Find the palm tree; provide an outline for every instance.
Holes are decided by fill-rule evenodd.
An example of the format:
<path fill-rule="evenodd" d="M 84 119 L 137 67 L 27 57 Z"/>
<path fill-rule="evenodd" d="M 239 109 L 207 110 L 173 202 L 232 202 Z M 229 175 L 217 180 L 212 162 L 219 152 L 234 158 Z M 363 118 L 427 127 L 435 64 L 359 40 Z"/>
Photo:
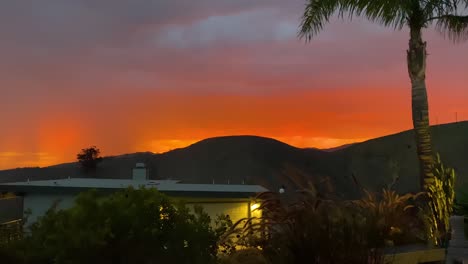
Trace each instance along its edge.
<path fill-rule="evenodd" d="M 399 30 L 409 26 L 410 34 L 409 47 L 407 51 L 407 62 L 412 91 L 412 117 L 416 140 L 417 151 L 420 167 L 420 186 L 425 191 L 426 185 L 434 179 L 432 169 L 434 162 L 434 156 L 432 147 L 429 122 L 427 94 L 425 81 L 426 61 L 427 54 L 426 45 L 422 37 L 422 30 L 433 24 L 442 33 L 454 41 L 466 40 L 468 36 L 468 0 L 307 0 L 300 27 L 299 37 L 304 38 L 308 41 L 317 34 L 336 12 L 342 19 L 346 13 L 350 17 L 355 16 L 362 16 L 373 22 Z"/>

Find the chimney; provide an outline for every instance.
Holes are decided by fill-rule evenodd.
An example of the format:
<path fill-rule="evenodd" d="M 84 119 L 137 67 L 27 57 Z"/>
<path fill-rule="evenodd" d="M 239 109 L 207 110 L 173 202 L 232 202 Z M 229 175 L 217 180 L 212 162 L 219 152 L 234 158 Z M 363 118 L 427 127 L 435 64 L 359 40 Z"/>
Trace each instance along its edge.
<path fill-rule="evenodd" d="M 136 165 L 134 169 L 133 167 L 132 174 L 132 179 L 138 181 L 144 181 L 148 179 L 148 171 L 144 163 L 136 163 Z"/>

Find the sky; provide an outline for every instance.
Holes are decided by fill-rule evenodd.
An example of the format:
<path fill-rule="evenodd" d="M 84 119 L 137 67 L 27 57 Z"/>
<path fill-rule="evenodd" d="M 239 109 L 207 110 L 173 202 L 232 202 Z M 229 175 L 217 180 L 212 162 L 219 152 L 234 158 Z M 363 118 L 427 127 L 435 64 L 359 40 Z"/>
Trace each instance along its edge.
<path fill-rule="evenodd" d="M 412 128 L 410 84 L 406 68 L 406 52 L 408 30 L 394 31 L 356 17 L 351 21 L 333 18 L 320 34 L 308 44 L 297 36 L 304 0 L 56 0 L 0 1 L 0 169 L 20 167 L 45 166 L 75 160 L 78 152 L 83 148 L 96 145 L 104 156 L 143 151 L 162 152 L 189 145 L 204 138 L 229 135 L 256 135 L 274 138 L 297 147 L 327 148 L 395 133 Z M 459 120 L 468 119 L 468 74 L 468 43 L 455 45 L 430 27 L 424 32 L 429 54 L 428 58 L 427 81 L 432 124 L 454 122 L 456 112 Z"/>

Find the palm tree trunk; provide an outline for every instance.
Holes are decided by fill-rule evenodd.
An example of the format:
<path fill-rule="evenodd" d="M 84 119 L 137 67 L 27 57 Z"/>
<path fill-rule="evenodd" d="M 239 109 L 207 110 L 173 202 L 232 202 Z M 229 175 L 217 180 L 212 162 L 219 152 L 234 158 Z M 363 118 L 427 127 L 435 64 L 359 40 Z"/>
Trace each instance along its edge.
<path fill-rule="evenodd" d="M 409 48 L 407 52 L 407 59 L 409 76 L 411 80 L 412 88 L 412 117 L 414 130 L 416 139 L 417 153 L 420 165 L 420 186 L 421 190 L 426 190 L 426 183 L 430 182 L 433 176 L 432 168 L 434 161 L 430 131 L 427 93 L 425 81 L 426 61 L 426 42 L 423 42 L 422 38 L 421 27 L 415 26 L 417 27 L 410 27 L 410 35 Z"/>

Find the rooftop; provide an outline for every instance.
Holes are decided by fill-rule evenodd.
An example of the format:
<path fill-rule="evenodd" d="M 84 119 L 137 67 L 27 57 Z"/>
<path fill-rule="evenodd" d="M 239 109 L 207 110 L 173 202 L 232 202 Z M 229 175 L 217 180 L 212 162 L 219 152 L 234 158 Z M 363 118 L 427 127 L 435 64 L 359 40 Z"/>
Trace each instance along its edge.
<path fill-rule="evenodd" d="M 154 188 L 162 192 L 175 195 L 189 196 L 216 196 L 239 197 L 245 197 L 268 191 L 267 189 L 259 185 L 211 184 L 184 184 L 177 180 L 144 180 L 122 179 L 108 179 L 86 178 L 69 178 L 67 179 L 47 180 L 4 183 L 0 184 L 0 191 L 7 191 L 28 193 L 43 192 L 51 193 L 52 192 L 77 192 L 89 189 L 95 189 L 107 191 L 113 191 L 130 187 L 139 188 L 137 187 Z"/>

